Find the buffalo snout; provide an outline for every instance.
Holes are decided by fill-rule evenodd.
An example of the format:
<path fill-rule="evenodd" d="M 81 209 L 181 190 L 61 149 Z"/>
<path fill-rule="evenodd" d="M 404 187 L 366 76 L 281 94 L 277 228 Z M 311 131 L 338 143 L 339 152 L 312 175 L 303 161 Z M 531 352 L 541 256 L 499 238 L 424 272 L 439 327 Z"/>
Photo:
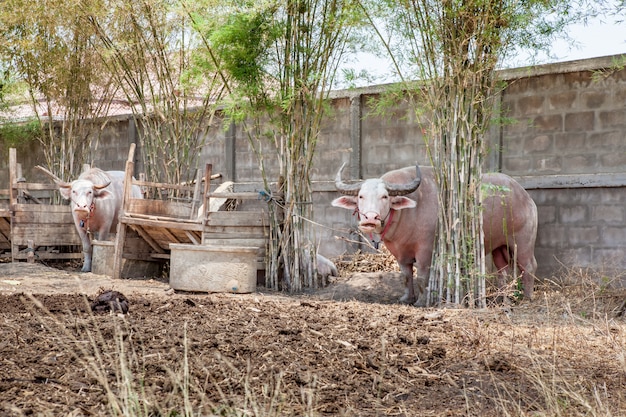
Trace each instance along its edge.
<path fill-rule="evenodd" d="M 78 206 L 73 209 L 73 210 L 77 217 L 82 220 L 86 219 L 89 215 L 90 211 L 89 210 L 86 206 L 84 207 L 78 207 Z"/>
<path fill-rule="evenodd" d="M 367 233 L 372 232 L 381 227 L 381 217 L 379 213 L 373 212 L 368 212 L 366 213 L 360 213 L 361 217 L 359 227 L 362 231 Z"/>

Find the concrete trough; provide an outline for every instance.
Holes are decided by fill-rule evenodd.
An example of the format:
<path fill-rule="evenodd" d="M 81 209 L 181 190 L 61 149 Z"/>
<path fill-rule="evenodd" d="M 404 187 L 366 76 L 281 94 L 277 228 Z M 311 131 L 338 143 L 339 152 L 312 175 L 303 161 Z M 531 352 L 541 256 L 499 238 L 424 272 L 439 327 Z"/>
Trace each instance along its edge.
<path fill-rule="evenodd" d="M 92 240 L 92 273 L 101 275 L 112 276 L 114 267 L 115 242 L 109 241 Z M 131 279 L 153 278 L 161 275 L 161 266 L 157 263 L 138 260 L 122 259 L 122 265 L 121 278 Z"/>
<path fill-rule="evenodd" d="M 206 292 L 250 293 L 256 291 L 258 247 L 197 245 L 183 244 L 170 244 L 171 255 L 170 260 L 170 274 L 169 285 L 176 290 Z"/>

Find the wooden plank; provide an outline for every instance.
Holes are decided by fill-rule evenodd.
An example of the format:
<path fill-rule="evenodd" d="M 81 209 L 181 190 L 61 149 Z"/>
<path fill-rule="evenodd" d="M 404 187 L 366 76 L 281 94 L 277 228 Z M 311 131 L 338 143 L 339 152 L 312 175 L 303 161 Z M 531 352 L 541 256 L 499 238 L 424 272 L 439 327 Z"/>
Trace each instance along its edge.
<path fill-rule="evenodd" d="M 225 229 L 220 227 L 215 227 L 210 230 L 205 232 L 205 236 L 204 240 L 210 239 L 223 238 L 234 238 L 238 236 L 244 236 L 251 239 L 261 238 L 266 239 L 267 235 L 264 231 L 260 230 L 241 229 L 237 230 L 232 228 Z"/>
<path fill-rule="evenodd" d="M 166 240 L 172 243 L 185 243 L 183 242 L 182 242 L 171 232 L 166 228 L 162 228 L 161 230 L 164 235 Z"/>
<path fill-rule="evenodd" d="M 241 246 L 265 248 L 267 244 L 267 239 L 263 238 L 253 238 L 242 236 L 243 237 L 217 238 L 206 238 L 202 243 L 206 245 L 229 246 Z"/>
<path fill-rule="evenodd" d="M 146 228 L 150 234 L 154 239 L 160 243 L 161 247 L 168 248 L 170 243 L 185 243 L 192 244 L 193 242 L 187 235 L 188 231 L 178 228 L 162 228 L 154 227 L 152 228 Z"/>
<path fill-rule="evenodd" d="M 52 208 L 60 206 L 35 205 L 28 205 L 28 209 L 22 209 L 17 207 L 11 220 L 13 224 L 27 226 L 29 225 L 44 224 L 74 225 L 72 214 L 67 206 L 64 210 L 57 210 Z M 37 207 L 37 209 L 33 209 L 29 207 Z M 25 206 L 23 205 L 15 205 L 18 206 Z M 44 209 L 49 207 L 49 210 Z"/>
<path fill-rule="evenodd" d="M 137 218 L 130 216 L 124 216 L 121 217 L 120 221 L 126 224 L 133 225 L 137 225 L 149 227 L 157 227 L 168 228 L 195 231 L 201 232 L 203 228 L 201 224 L 194 222 L 177 221 L 170 219 L 146 218 Z"/>
<path fill-rule="evenodd" d="M 178 219 L 190 220 L 190 216 L 195 219 L 196 216 L 191 216 L 192 212 L 192 202 L 181 202 L 147 199 L 135 199 L 131 198 L 126 211 L 126 215 L 140 216 L 144 215 L 168 217 Z"/>
<path fill-rule="evenodd" d="M 152 254 L 151 256 L 156 259 L 162 259 L 169 260 L 171 256 L 171 254 L 169 253 L 155 253 L 157 254 Z"/>
<path fill-rule="evenodd" d="M 214 192 L 209 194 L 209 198 L 223 198 L 230 199 L 253 200 L 259 200 L 259 202 L 263 202 L 265 205 L 265 202 L 260 199 L 260 194 L 257 192 L 230 192 L 222 193 Z"/>
<path fill-rule="evenodd" d="M 82 252 L 68 253 L 58 253 L 46 251 L 34 251 L 34 258 L 37 260 L 58 260 L 79 259 L 83 258 Z M 15 260 L 28 260 L 28 254 L 25 252 L 19 252 L 12 258 Z"/>
<path fill-rule="evenodd" d="M 204 210 L 201 214 L 201 219 L 203 224 L 205 224 L 205 220 L 207 219 L 210 208 L 210 197 L 209 195 L 211 178 L 212 168 L 212 164 L 207 163 L 205 167 L 205 182 L 203 192 L 203 206 Z"/>
<path fill-rule="evenodd" d="M 199 238 L 198 240 L 197 236 L 192 233 L 188 231 L 185 231 L 186 236 L 191 240 L 194 245 L 199 245 L 201 244 Z"/>
<path fill-rule="evenodd" d="M 79 236 L 75 228 L 71 228 L 55 225 L 47 225 L 45 226 L 15 227 L 12 229 L 11 240 L 13 245 L 27 245 L 28 240 L 33 240 L 37 246 L 59 246 L 82 245 Z"/>
<path fill-rule="evenodd" d="M 626 187 L 626 173 L 621 172 L 619 173 L 585 174 L 559 175 L 525 176 L 513 177 L 526 189 L 553 189 L 562 188 L 569 189 L 584 188 L 607 187 Z"/>
<path fill-rule="evenodd" d="M 133 180 L 133 185 L 138 185 L 143 187 L 147 187 L 172 190 L 183 191 L 191 194 L 194 190 L 194 186 L 179 184 L 174 184 L 154 182 L 139 180 Z"/>
<path fill-rule="evenodd" d="M 13 185 L 17 183 L 17 157 L 15 148 L 10 148 L 9 151 L 9 202 L 11 206 L 17 203 L 17 194 L 13 187 Z"/>
<path fill-rule="evenodd" d="M 200 224 L 200 222 L 194 219 L 195 220 L 186 219 L 188 218 L 171 217 L 160 215 L 154 215 L 134 213 L 126 213 L 125 218 L 129 221 L 133 221 L 129 219 L 149 220 L 157 222 L 167 222 L 181 224 Z"/>
<path fill-rule="evenodd" d="M 19 190 L 42 191 L 54 191 L 58 190 L 59 186 L 55 184 L 43 183 L 30 183 L 23 182 L 19 183 L 15 183 L 12 188 Z"/>
<path fill-rule="evenodd" d="M 29 204 L 14 204 L 12 210 L 14 212 L 35 212 L 58 213 L 71 213 L 71 209 L 69 205 L 51 205 Z"/>
<path fill-rule="evenodd" d="M 224 212 L 214 212 L 210 213 L 207 222 L 208 226 L 216 225 L 223 226 L 257 226 L 268 227 L 269 223 L 269 219 L 266 213 L 258 212 L 222 211 Z"/>
<path fill-rule="evenodd" d="M 150 234 L 140 226 L 135 225 L 131 225 L 132 229 L 136 231 L 150 246 L 150 247 L 158 253 L 162 253 L 166 252 L 164 250 L 158 242 L 154 240 Z"/>
<path fill-rule="evenodd" d="M 10 218 L 8 217 L 0 217 L 0 241 L 4 241 L 6 242 L 10 241 L 11 227 Z"/>
<path fill-rule="evenodd" d="M 200 194 L 200 187 L 202 182 L 202 178 L 200 169 L 196 169 L 196 176 L 193 193 L 192 197 L 193 197 L 191 204 L 191 210 L 189 215 L 189 219 L 192 220 L 198 217 L 197 211 L 199 206 L 202 204 L 199 198 Z"/>
<path fill-rule="evenodd" d="M 129 204 L 133 182 L 132 178 L 134 170 L 134 156 L 136 144 L 131 142 L 125 168 L 124 187 L 122 197 L 122 214 L 119 215 L 114 252 L 112 279 L 120 279 L 122 270 L 123 258 L 123 254 L 126 243 L 126 237 L 128 230 L 128 226 L 120 221 L 124 212 L 128 211 Z"/>
<path fill-rule="evenodd" d="M 191 232 L 177 228 L 171 228 L 169 229 L 162 227 L 141 226 L 142 235 L 141 236 L 152 241 L 151 245 L 157 245 L 161 248 L 167 249 L 170 243 L 183 243 L 194 244 L 194 241 L 201 242 L 197 232 Z M 134 225 L 131 227 L 138 227 Z"/>

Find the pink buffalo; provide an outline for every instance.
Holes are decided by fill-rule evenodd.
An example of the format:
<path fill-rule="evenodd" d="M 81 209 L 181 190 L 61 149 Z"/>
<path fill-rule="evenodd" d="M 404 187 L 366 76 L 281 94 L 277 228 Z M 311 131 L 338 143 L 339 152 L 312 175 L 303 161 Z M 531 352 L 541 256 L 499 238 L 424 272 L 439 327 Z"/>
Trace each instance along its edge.
<path fill-rule="evenodd" d="M 438 193 L 432 167 L 408 167 L 388 172 L 380 178 L 370 179 L 354 184 L 345 184 L 340 177 L 345 163 L 336 175 L 336 188 L 344 195 L 332 201 L 333 206 L 349 209 L 358 215 L 360 230 L 376 242 L 382 241 L 396 259 L 405 279 L 405 294 L 400 300 L 422 306 L 426 304 L 426 292 L 438 219 Z M 529 194 L 511 177 L 498 173 L 483 175 L 483 222 L 485 250 L 491 254 L 499 275 L 499 285 L 504 286 L 513 258 L 517 260 L 517 264 L 522 274 L 521 279 L 525 298 L 532 299 L 536 264 L 534 251 L 537 229 L 537 208 Z M 417 270 L 417 298 L 413 284 L 413 265 Z"/>

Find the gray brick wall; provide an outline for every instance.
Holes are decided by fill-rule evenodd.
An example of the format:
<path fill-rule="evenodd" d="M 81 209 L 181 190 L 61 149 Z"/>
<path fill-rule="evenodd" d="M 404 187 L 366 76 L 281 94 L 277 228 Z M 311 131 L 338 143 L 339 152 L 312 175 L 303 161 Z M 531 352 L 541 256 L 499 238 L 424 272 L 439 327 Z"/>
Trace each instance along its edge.
<path fill-rule="evenodd" d="M 536 249 L 539 276 L 549 276 L 558 272 L 562 267 L 589 267 L 601 270 L 624 269 L 626 265 L 626 215 L 625 211 L 626 187 L 626 71 L 599 71 L 611 63 L 611 57 L 543 67 L 535 74 L 520 70 L 513 70 L 502 74 L 509 84 L 501 96 L 502 107 L 515 123 L 502 127 L 502 171 L 514 176 L 522 176 L 521 182 L 529 190 L 539 209 L 539 228 Z"/>
<path fill-rule="evenodd" d="M 491 130 L 487 139 L 491 152 L 486 169 L 503 171 L 517 178 L 528 189 L 538 206 L 540 220 L 537 245 L 538 275 L 544 278 L 556 273 L 564 266 L 626 269 L 626 70 L 606 71 L 614 63 L 614 56 L 582 61 L 503 71 L 499 75 L 508 84 L 498 99 L 508 122 Z M 332 111 L 325 119 L 317 144 L 312 173 L 314 184 L 314 221 L 321 225 L 314 229 L 321 254 L 332 256 L 356 250 L 352 242 L 356 222 L 349 211 L 330 207 L 330 201 L 337 196 L 332 185 L 336 171 L 343 162 L 350 162 L 343 178 L 367 178 L 382 175 L 385 171 L 416 163 L 429 164 L 423 137 L 423 126 L 405 101 L 383 115 L 373 112 L 373 103 L 385 86 L 376 86 L 368 88 L 333 92 Z M 242 125 L 224 129 L 218 116 L 208 134 L 207 143 L 201 151 L 201 165 L 209 161 L 225 178 L 245 182 L 259 182 L 261 178 L 255 154 L 251 150 Z M 123 169 L 130 143 L 137 141 L 134 125 L 121 116 L 110 122 L 94 147 L 92 158 L 93 164 L 106 169 Z M 264 143 L 266 166 L 272 178 L 277 176 L 278 168 L 271 143 Z M 6 166 L 8 159 L 0 161 L 0 180 L 7 182 Z M 30 153 L 25 159 L 25 165 L 30 167 L 37 158 Z M 143 171 L 139 162 L 136 171 Z"/>

